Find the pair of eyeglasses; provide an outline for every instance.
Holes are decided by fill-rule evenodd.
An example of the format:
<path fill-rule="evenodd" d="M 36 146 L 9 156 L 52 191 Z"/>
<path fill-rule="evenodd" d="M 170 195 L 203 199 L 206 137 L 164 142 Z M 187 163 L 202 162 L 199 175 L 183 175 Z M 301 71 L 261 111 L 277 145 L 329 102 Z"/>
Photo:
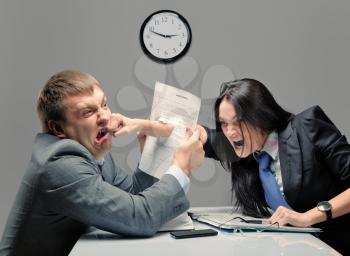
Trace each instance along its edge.
<path fill-rule="evenodd" d="M 256 219 L 248 219 L 238 216 L 237 216 L 221 221 L 216 220 L 216 219 L 209 216 L 203 216 L 203 215 L 199 217 L 203 220 L 201 221 L 205 220 L 209 221 L 213 224 L 220 229 L 228 231 L 227 230 L 227 226 L 230 226 L 230 222 L 235 220 L 239 220 L 242 222 L 249 224 L 266 224 L 262 221 L 264 220 Z M 280 223 L 276 222 L 269 225 L 268 226 L 264 225 L 264 228 L 250 227 L 252 226 L 238 227 L 232 228 L 233 232 L 234 233 L 238 233 L 236 232 L 242 233 L 245 231 L 263 232 L 267 230 L 271 230 L 269 229 L 274 226 L 278 228 L 279 228 L 279 224 Z"/>
<path fill-rule="evenodd" d="M 237 228 L 233 229 L 233 233 L 238 233 L 243 234 L 246 232 L 255 232 L 260 233 L 265 231 L 270 230 L 270 228 L 274 226 L 278 228 L 279 228 L 279 224 L 280 223 L 276 222 L 269 225 L 264 228 L 247 227 Z M 221 226 L 225 225 L 226 223 L 235 219 L 240 219 L 241 221 L 241 222 L 253 224 L 263 224 L 262 220 L 257 220 L 251 219 L 253 220 L 247 220 L 243 218 L 239 217 L 236 217 L 220 225 Z"/>
<path fill-rule="evenodd" d="M 275 227 L 279 228 L 279 224 L 280 223 L 276 222 L 271 224 L 265 228 L 262 229 L 251 227 L 237 228 L 233 230 L 233 233 L 237 233 L 244 234 L 246 232 L 250 232 L 248 231 L 260 233 L 266 231 L 270 231 L 268 230 L 272 229 L 270 228 L 275 226 Z"/>

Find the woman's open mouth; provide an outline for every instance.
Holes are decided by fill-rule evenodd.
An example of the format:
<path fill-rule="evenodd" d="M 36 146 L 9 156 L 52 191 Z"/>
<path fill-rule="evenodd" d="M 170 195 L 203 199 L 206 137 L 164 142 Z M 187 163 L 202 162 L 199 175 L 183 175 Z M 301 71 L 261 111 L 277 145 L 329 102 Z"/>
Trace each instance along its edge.
<path fill-rule="evenodd" d="M 108 139 L 109 134 L 108 132 L 108 128 L 102 128 L 98 133 L 96 137 L 95 141 L 97 144 L 101 144 Z"/>
<path fill-rule="evenodd" d="M 235 141 L 233 141 L 233 147 L 236 149 L 241 149 L 242 148 L 244 144 L 244 140 L 242 138 L 241 140 Z"/>

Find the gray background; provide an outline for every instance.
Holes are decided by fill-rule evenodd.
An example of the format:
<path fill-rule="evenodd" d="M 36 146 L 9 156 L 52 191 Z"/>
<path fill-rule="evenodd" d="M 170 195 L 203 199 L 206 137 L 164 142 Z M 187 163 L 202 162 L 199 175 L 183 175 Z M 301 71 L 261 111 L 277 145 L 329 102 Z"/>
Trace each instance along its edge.
<path fill-rule="evenodd" d="M 116 98 L 117 90 L 126 86 L 133 86 L 144 94 L 140 73 L 148 73 L 148 65 L 142 65 L 135 72 L 135 64 L 145 59 L 138 40 L 139 29 L 143 21 L 150 13 L 162 9 L 171 9 L 184 15 L 191 25 L 193 33 L 193 43 L 187 55 L 197 66 L 195 77 L 186 88 L 199 96 L 203 93 L 200 89 L 204 82 L 204 78 L 210 68 L 217 65 L 228 68 L 236 78 L 250 77 L 258 79 L 268 86 L 282 106 L 293 112 L 298 112 L 311 105 L 318 104 L 322 106 L 333 121 L 345 135 L 350 135 L 349 102 L 350 88 L 348 82 L 350 70 L 350 1 L 308 0 L 282 1 L 240 0 L 215 1 L 163 0 L 133 1 L 99 0 L 59 1 L 37 0 L 0 0 L 0 7 L 0 99 L 1 131 L 0 164 L 0 231 L 2 231 L 21 179 L 30 156 L 32 142 L 40 126 L 35 110 L 35 103 L 38 91 L 52 74 L 67 68 L 81 69 L 91 73 L 99 80 L 112 101 L 111 109 L 122 113 L 146 115 L 150 110 L 151 95 L 146 96 L 146 109 L 140 112 L 122 111 Z M 192 205 L 226 205 L 230 203 L 230 176 L 218 166 L 210 162 L 199 170 L 191 185 L 190 198 Z M 176 80 L 169 78 L 174 66 L 149 64 L 153 70 L 166 70 L 168 78 L 163 80 L 176 85 Z M 210 124 L 208 101 L 199 122 Z M 117 160 L 126 153 L 116 147 L 112 152 Z M 217 94 L 219 83 L 212 83 L 213 97 Z M 132 150 L 136 142 L 129 142 L 126 151 Z M 220 72 L 215 73 L 211 80 L 220 80 Z"/>

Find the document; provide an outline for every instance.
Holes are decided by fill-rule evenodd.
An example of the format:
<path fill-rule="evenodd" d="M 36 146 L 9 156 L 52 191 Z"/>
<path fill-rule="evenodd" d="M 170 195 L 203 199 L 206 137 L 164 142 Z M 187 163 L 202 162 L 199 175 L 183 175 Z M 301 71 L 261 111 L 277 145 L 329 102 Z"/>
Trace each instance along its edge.
<path fill-rule="evenodd" d="M 185 212 L 173 219 L 163 225 L 158 231 L 160 232 L 167 231 L 188 230 L 193 230 L 194 228 L 193 222 L 190 216 Z M 84 239 L 112 239 L 121 238 L 122 236 L 117 234 L 102 230 L 94 227 L 90 227 L 88 231 L 84 234 L 83 234 L 81 238 Z"/>
<path fill-rule="evenodd" d="M 185 212 L 183 213 L 177 217 L 166 223 L 161 227 L 159 231 L 166 231 L 185 230 L 190 230 L 194 229 L 194 227 L 193 222 L 191 218 L 187 213 L 188 212 Z"/>
<path fill-rule="evenodd" d="M 155 177 L 160 178 L 168 169 L 171 166 L 176 147 L 184 138 L 186 133 L 186 128 L 190 128 L 194 130 L 196 126 L 200 109 L 201 102 L 200 98 L 186 91 L 158 82 L 156 82 L 151 112 L 150 119 L 173 124 L 175 127 L 168 138 L 156 138 L 151 136 L 147 136 L 139 165 L 139 168 L 143 171 Z"/>
<path fill-rule="evenodd" d="M 205 223 L 218 228 L 227 230 L 238 231 L 255 231 L 260 232 L 264 231 L 283 232 L 310 233 L 321 232 L 323 231 L 319 228 L 310 227 L 304 228 L 288 226 L 279 226 L 277 223 L 273 224 L 267 223 L 267 219 L 261 218 L 255 218 L 248 216 L 243 215 L 240 213 L 233 212 L 232 208 L 224 207 L 216 208 L 214 207 L 211 209 L 190 208 L 189 213 L 193 220 L 194 219 L 200 222 Z"/>

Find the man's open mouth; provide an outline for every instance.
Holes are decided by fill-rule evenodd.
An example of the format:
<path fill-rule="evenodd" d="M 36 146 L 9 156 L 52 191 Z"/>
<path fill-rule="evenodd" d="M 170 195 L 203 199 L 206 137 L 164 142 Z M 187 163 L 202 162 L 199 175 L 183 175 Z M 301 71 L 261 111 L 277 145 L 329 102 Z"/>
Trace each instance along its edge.
<path fill-rule="evenodd" d="M 96 137 L 96 143 L 99 144 L 100 144 L 105 141 L 108 137 L 108 128 L 105 128 L 101 129 L 98 133 Z"/>

